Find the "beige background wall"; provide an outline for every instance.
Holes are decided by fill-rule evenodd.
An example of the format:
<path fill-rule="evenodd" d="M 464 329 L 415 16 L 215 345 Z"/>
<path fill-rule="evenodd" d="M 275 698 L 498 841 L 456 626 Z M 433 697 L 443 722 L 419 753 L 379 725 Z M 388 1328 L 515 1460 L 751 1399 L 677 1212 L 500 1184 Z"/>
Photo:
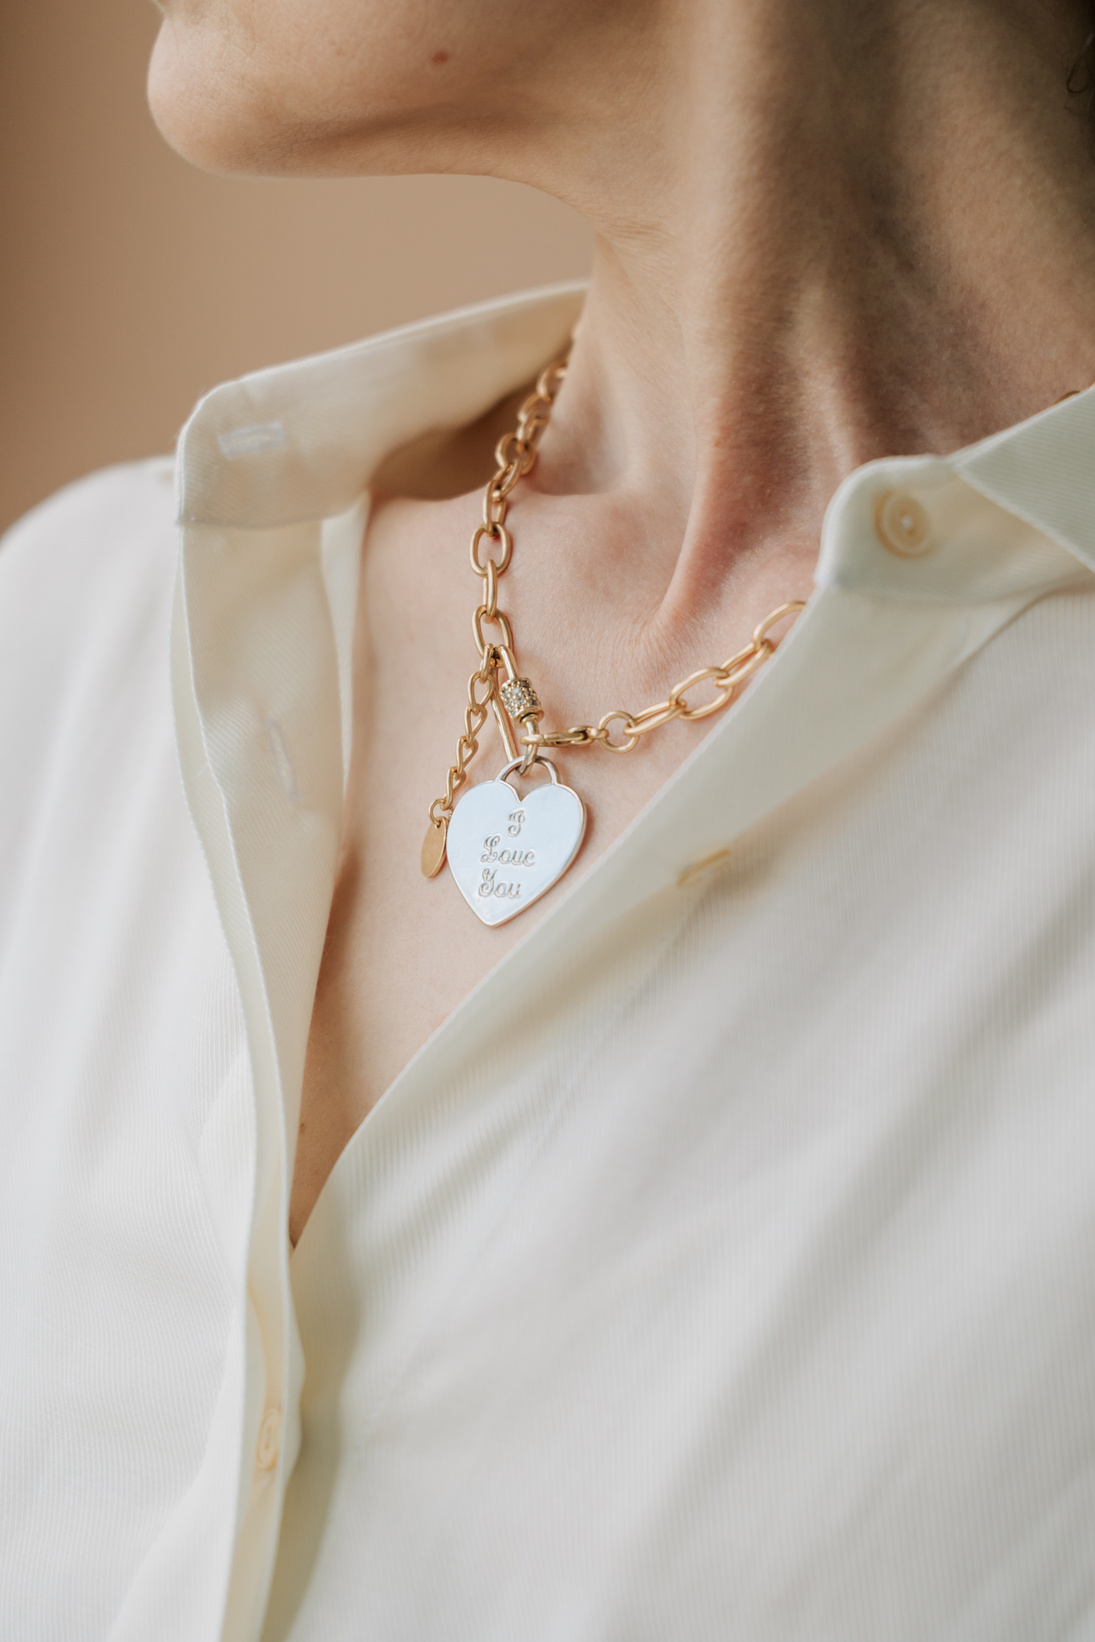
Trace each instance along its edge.
<path fill-rule="evenodd" d="M 227 180 L 198 174 L 166 149 L 144 106 L 144 70 L 158 18 L 149 0 L 0 0 L 0 527 L 65 481 L 108 462 L 168 450 L 196 396 L 226 376 L 326 347 L 457 304 L 582 273 L 588 264 L 589 236 L 571 212 L 529 190 L 484 179 L 422 178 L 313 183 Z"/>

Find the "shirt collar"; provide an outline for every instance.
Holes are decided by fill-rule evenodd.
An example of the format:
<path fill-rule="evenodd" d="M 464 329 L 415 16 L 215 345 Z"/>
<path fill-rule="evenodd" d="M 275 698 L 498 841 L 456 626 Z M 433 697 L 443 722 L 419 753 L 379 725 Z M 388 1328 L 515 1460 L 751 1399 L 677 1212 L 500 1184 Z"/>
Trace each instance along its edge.
<path fill-rule="evenodd" d="M 473 308 L 225 385 L 202 401 L 182 435 L 178 468 L 179 515 L 185 530 L 177 607 L 174 672 L 184 780 L 210 865 L 241 984 L 257 1067 L 260 1041 L 268 1044 L 260 1098 L 280 1103 L 282 1142 L 255 1194 L 286 1192 L 291 1175 L 300 1074 L 336 866 L 349 673 L 345 650 L 364 515 L 353 508 L 385 455 L 431 430 L 466 425 L 562 349 L 581 309 L 584 287 L 573 283 Z M 526 1006 L 575 946 L 682 880 L 690 871 L 905 712 L 1033 599 L 1090 573 L 1095 561 L 1090 452 L 1095 448 L 1095 392 L 1088 391 L 953 456 L 897 458 L 867 464 L 843 482 L 827 510 L 814 599 L 776 656 L 634 824 L 574 886 L 460 1008 L 460 1037 L 443 1027 L 399 1080 L 421 1095 Z M 916 524 L 914 552 L 893 551 L 907 515 Z"/>
<path fill-rule="evenodd" d="M 178 469 L 178 515 L 181 523 L 257 529 L 337 516 L 353 504 L 389 452 L 430 431 L 464 426 L 534 374 L 566 341 L 581 311 L 586 282 L 571 282 L 469 307 L 331 352 L 246 376 L 218 387 L 200 402 L 181 436 Z M 1095 447 L 1095 387 L 950 456 L 889 459 L 862 466 L 840 486 L 828 510 L 817 577 L 819 586 L 863 587 L 903 598 L 973 602 L 1055 579 L 1064 566 L 1050 544 L 1095 569 L 1095 521 L 1090 478 Z M 918 556 L 914 562 L 880 550 L 875 514 L 879 496 L 898 487 L 927 505 L 933 536 L 948 543 L 947 554 Z M 1030 527 L 1025 533 L 1009 526 L 1007 563 L 1001 558 L 1001 514 Z"/>
<path fill-rule="evenodd" d="M 354 504 L 387 454 L 429 431 L 466 426 L 564 349 L 583 304 L 586 282 L 572 282 L 466 308 L 331 352 L 252 374 L 222 385 L 201 400 L 181 436 L 178 472 L 178 515 L 181 523 L 243 528 L 273 527 L 336 516 Z"/>

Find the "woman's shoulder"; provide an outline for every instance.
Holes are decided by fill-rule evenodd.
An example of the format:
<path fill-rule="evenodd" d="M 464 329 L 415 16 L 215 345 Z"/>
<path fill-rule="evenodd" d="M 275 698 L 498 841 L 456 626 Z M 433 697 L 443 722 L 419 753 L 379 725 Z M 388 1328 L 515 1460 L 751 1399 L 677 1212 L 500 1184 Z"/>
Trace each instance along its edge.
<path fill-rule="evenodd" d="M 27 513 L 0 538 L 0 675 L 8 701 L 14 687 L 26 699 L 24 686 L 44 672 L 57 687 L 65 674 L 86 669 L 88 659 L 104 647 L 115 650 L 147 622 L 151 607 L 161 608 L 173 585 L 177 541 L 172 458 L 158 458 L 109 467 L 68 485 Z"/>
<path fill-rule="evenodd" d="M 0 608 L 18 590 L 40 584 L 44 591 L 59 573 L 91 577 L 110 570 L 117 559 L 162 558 L 164 548 L 173 554 L 175 543 L 174 460 L 169 456 L 113 465 L 68 484 L 25 514 L 0 537 Z"/>
<path fill-rule="evenodd" d="M 169 632 L 177 548 L 172 460 L 158 459 L 111 467 L 69 485 L 29 512 L 0 539 L 0 764 L 21 802 L 5 806 L 4 838 L 9 848 L 8 822 L 18 830 L 46 789 L 73 803 L 72 779 L 83 759 L 97 747 L 99 758 L 127 719 L 140 717 L 153 740 L 165 739 L 170 729 Z"/>

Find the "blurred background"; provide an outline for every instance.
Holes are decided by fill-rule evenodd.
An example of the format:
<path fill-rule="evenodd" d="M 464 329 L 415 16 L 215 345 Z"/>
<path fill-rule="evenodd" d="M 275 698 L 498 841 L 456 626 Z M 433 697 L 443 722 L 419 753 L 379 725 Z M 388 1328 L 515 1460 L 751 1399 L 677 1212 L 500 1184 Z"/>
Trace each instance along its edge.
<path fill-rule="evenodd" d="M 0 0 L 0 332 L 0 528 L 66 481 L 110 462 L 167 451 L 198 395 L 219 381 L 251 369 L 333 346 L 459 304 L 584 273 L 590 260 L 590 235 L 568 209 L 526 188 L 486 179 L 428 177 L 320 182 L 233 181 L 197 173 L 167 149 L 152 124 L 144 103 L 145 67 L 158 22 L 151 0 Z"/>

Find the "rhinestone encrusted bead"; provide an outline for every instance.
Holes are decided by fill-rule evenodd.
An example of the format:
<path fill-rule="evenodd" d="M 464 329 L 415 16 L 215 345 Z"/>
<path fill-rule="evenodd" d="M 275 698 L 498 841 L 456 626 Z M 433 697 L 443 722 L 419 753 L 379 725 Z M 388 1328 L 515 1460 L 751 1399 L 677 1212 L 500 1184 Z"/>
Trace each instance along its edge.
<path fill-rule="evenodd" d="M 542 708 L 537 693 L 528 679 L 519 678 L 505 680 L 500 686 L 500 693 L 504 704 L 511 717 L 519 720 L 531 714 L 541 712 Z"/>

